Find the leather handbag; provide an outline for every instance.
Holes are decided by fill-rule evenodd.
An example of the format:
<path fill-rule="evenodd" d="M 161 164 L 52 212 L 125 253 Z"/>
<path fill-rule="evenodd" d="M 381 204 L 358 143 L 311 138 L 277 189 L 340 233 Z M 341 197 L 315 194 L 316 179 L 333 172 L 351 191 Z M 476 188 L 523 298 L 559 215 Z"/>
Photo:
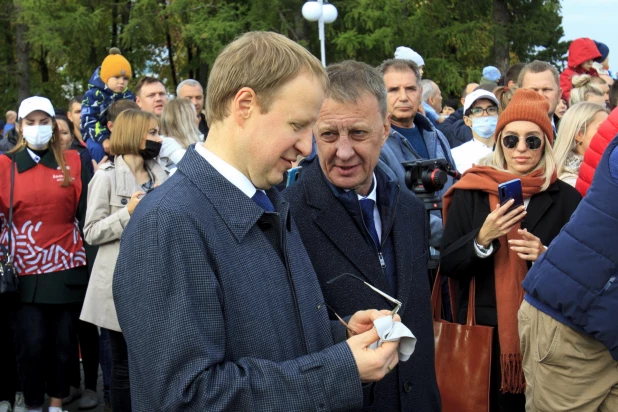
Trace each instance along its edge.
<path fill-rule="evenodd" d="M 13 206 L 14 181 L 15 177 L 15 159 L 13 158 L 11 165 L 10 199 L 8 223 L 8 249 L 4 245 L 0 243 L 0 250 L 2 253 L 3 259 L 0 263 L 0 295 L 17 293 L 18 289 L 18 275 L 13 263 L 13 256 L 11 255 L 12 245 L 12 228 Z"/>
<path fill-rule="evenodd" d="M 442 319 L 441 277 L 438 271 L 431 298 L 432 305 L 435 348 L 435 363 L 437 379 L 441 397 L 443 412 L 489 412 L 490 375 L 493 331 L 493 327 L 476 325 L 475 310 L 475 277 L 470 280 L 467 319 L 466 325 L 451 323 Z"/>

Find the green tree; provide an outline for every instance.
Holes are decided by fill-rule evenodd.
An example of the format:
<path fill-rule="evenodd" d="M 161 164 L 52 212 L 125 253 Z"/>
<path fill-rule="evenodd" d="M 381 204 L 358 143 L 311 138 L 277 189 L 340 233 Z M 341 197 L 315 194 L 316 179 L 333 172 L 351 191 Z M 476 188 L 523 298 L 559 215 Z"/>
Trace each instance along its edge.
<path fill-rule="evenodd" d="M 269 30 L 281 33 L 305 46 L 318 57 L 320 52 L 317 23 L 306 22 L 301 13 L 304 0 L 0 0 L 0 81 L 5 86 L 0 93 L 1 108 L 15 108 L 19 98 L 31 94 L 47 95 L 58 107 L 64 107 L 67 98 L 85 92 L 90 77 L 113 46 L 119 47 L 131 64 L 135 79 L 145 74 L 157 74 L 172 93 L 179 81 L 191 77 L 206 85 L 209 70 L 220 51 L 237 36 L 249 30 Z M 372 0 L 333 0 L 339 11 L 339 19 L 326 27 L 327 63 L 356 58 L 375 66 L 385 59 L 392 57 L 395 49 L 401 45 L 411 47 L 422 55 L 425 61 L 425 77 L 435 80 L 446 95 L 458 96 L 465 83 L 480 80 L 482 67 L 491 63 L 504 71 L 511 63 L 539 58 L 560 66 L 568 45 L 560 41 L 562 34 L 559 0 Z"/>

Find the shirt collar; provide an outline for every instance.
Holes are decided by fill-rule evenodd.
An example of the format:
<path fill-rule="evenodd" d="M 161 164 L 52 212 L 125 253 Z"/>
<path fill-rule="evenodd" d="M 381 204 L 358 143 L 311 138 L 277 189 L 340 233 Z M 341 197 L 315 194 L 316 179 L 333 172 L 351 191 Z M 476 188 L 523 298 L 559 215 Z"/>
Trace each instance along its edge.
<path fill-rule="evenodd" d="M 377 185 L 375 173 L 373 173 L 372 179 L 372 184 L 370 193 L 366 196 L 363 196 L 357 193 L 358 198 L 359 200 L 366 199 L 370 199 L 374 201 L 375 202 L 377 202 Z"/>
<path fill-rule="evenodd" d="M 246 176 L 228 163 L 223 160 L 212 152 L 205 148 L 203 144 L 196 144 L 195 147 L 196 151 L 210 163 L 210 165 L 226 179 L 249 197 L 252 198 L 256 192 L 256 188 Z"/>
<path fill-rule="evenodd" d="M 482 146 L 486 149 L 490 151 L 492 151 L 493 150 L 491 146 L 488 146 L 484 143 L 478 139 L 474 138 L 471 141 L 480 146 Z M 494 143 L 495 145 L 495 142 Z"/>
<path fill-rule="evenodd" d="M 21 173 L 34 167 L 38 164 L 41 164 L 47 167 L 55 170 L 58 169 L 58 165 L 56 161 L 52 149 L 49 150 L 40 158 L 34 153 L 27 148 L 25 150 L 21 150 L 15 153 L 15 159 L 18 173 Z M 38 158 L 38 163 L 34 158 Z"/>

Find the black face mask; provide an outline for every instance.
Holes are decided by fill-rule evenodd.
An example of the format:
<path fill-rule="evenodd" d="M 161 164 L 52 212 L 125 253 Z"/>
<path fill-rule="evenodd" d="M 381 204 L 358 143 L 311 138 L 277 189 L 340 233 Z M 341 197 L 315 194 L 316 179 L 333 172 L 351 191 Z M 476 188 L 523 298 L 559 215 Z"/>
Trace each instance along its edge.
<path fill-rule="evenodd" d="M 140 156 L 145 160 L 149 160 L 153 159 L 159 155 L 161 148 L 162 144 L 161 142 L 157 142 L 150 140 L 146 140 L 145 148 L 139 150 Z"/>

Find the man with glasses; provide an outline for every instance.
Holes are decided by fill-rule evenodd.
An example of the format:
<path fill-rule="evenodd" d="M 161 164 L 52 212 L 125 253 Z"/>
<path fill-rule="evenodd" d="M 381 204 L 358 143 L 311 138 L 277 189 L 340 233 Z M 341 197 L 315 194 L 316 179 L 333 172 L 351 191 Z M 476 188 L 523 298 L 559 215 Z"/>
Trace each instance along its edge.
<path fill-rule="evenodd" d="M 455 161 L 457 170 L 462 174 L 474 164 L 477 164 L 478 160 L 492 152 L 495 141 L 494 134 L 498 119 L 498 101 L 494 94 L 482 89 L 479 89 L 466 96 L 464 107 L 464 122 L 472 131 L 473 139 L 466 143 L 453 149 L 452 154 Z"/>
<path fill-rule="evenodd" d="M 430 288 L 427 274 L 428 220 L 424 205 L 407 190 L 400 187 L 395 175 L 379 158 L 381 149 L 389 135 L 391 117 L 387 111 L 386 92 L 383 79 L 377 70 L 363 63 L 352 61 L 346 61 L 327 67 L 330 85 L 313 131 L 317 145 L 317 157 L 304 163 L 301 178 L 282 193 L 288 201 L 303 241 L 319 279 L 331 319 L 344 318 L 365 307 L 394 310 L 397 304 L 390 296 L 402 303 L 399 313 L 403 322 L 418 339 L 414 353 L 407 362 L 402 362 L 381 381 L 365 392 L 364 408 L 378 411 L 440 411 L 440 398 L 435 378 L 433 329 L 430 308 Z"/>

